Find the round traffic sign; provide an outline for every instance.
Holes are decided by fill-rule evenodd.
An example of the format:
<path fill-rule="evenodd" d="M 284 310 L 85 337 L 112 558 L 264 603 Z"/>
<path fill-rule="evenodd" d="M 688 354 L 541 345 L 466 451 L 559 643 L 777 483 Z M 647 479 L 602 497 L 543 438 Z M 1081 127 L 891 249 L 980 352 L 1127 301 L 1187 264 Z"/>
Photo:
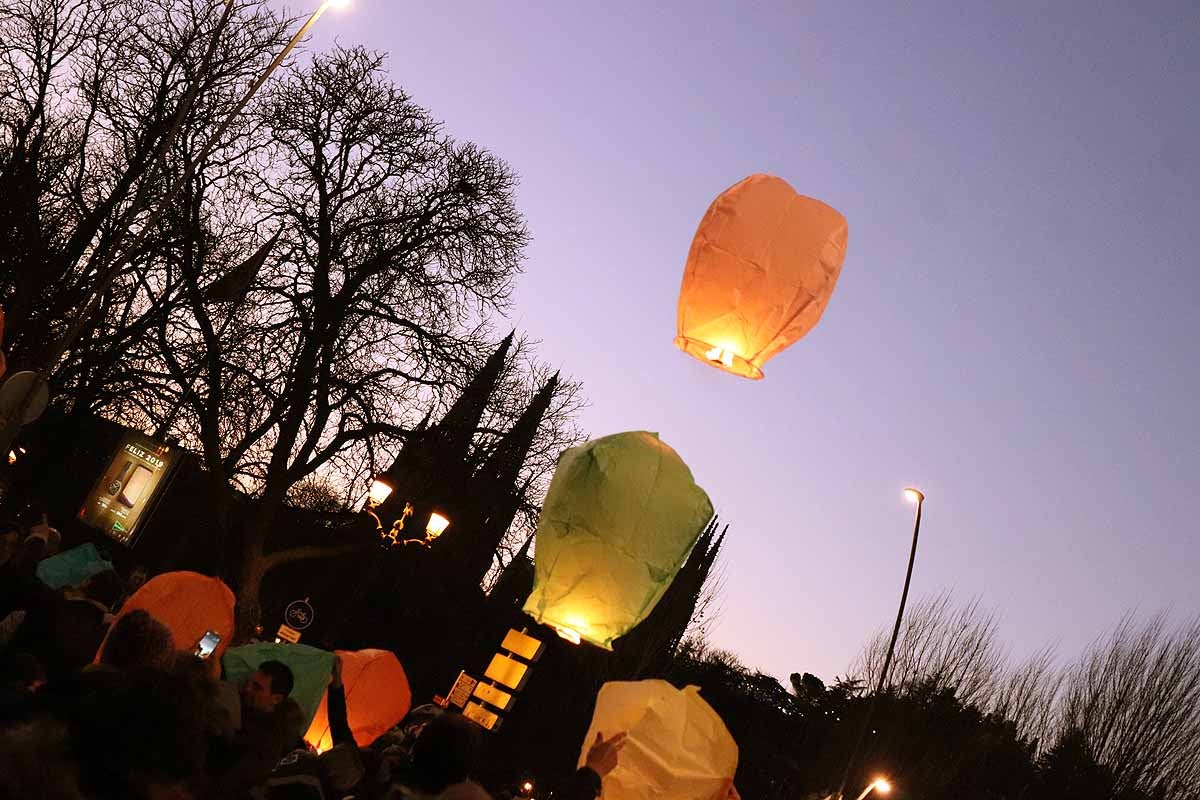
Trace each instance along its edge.
<path fill-rule="evenodd" d="M 301 631 L 307 628 L 312 624 L 314 613 L 312 606 L 305 600 L 297 600 L 288 605 L 285 611 L 284 618 L 288 626 Z"/>

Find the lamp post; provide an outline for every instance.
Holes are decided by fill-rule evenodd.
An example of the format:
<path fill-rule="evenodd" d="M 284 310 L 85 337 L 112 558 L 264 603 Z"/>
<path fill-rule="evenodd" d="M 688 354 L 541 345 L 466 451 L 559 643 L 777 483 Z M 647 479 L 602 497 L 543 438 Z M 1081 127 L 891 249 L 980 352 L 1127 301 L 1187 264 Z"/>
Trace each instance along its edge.
<path fill-rule="evenodd" d="M 382 539 L 393 545 L 401 544 L 406 546 L 412 544 L 428 547 L 435 540 L 442 535 L 452 522 L 448 517 L 437 511 L 431 513 L 422 538 L 413 539 L 401 538 L 400 534 L 403 530 L 406 522 L 415 513 L 412 504 L 406 501 L 401 516 L 394 521 L 390 530 L 386 532 L 376 509 L 392 495 L 394 488 L 383 475 L 374 478 L 369 488 L 367 500 L 362 510 L 372 517 L 376 524 L 376 529 Z"/>
<path fill-rule="evenodd" d="M 135 253 L 160 220 L 168 213 L 173 202 L 191 181 L 193 164 L 201 164 L 211 154 L 234 121 L 275 71 L 329 9 L 345 7 L 350 0 L 323 0 L 282 50 L 250 87 L 205 143 L 194 162 L 189 161 L 185 175 L 168 193 L 127 246 L 102 269 L 87 301 L 65 332 L 49 349 L 36 370 L 36 377 L 29 385 L 13 411 L 0 421 L 0 453 L 10 448 L 26 409 L 62 358 L 77 341 L 89 321 L 99 308 L 106 293 L 131 255 Z M 197 95 L 201 80 L 199 76 L 185 96 L 159 149 L 157 159 L 161 161 L 178 132 Z M 225 9 L 205 58 L 206 68 L 215 50 L 217 39 L 233 9 L 232 0 L 224 0 Z M 127 225 L 115 236 L 114 248 L 127 233 L 134 219 L 145 203 L 145 194 L 140 192 L 135 197 Z"/>
<path fill-rule="evenodd" d="M 431 514 L 425 530 L 427 540 L 432 541 L 442 535 L 449 526 L 450 522 L 449 518 L 434 510 Z"/>
<path fill-rule="evenodd" d="M 873 790 L 880 794 L 888 794 L 891 790 L 891 785 L 885 778 L 878 778 L 867 785 L 857 798 L 857 800 L 864 800 Z"/>
<path fill-rule="evenodd" d="M 885 686 L 889 674 L 909 592 L 918 542 L 923 505 L 926 496 L 916 488 L 909 487 L 904 490 L 904 497 L 915 506 L 915 513 L 913 535 L 906 575 L 896 620 L 883 666 L 880 675 L 850 757 L 847 763 L 835 800 L 842 800 L 845 789 L 857 760 L 864 740 L 871 723 L 878 698 Z M 864 791 L 858 800 L 863 800 L 868 792 Z M 883 781 L 884 785 L 890 790 L 890 785 Z M 868 787 L 867 791 L 874 787 L 874 783 Z"/>

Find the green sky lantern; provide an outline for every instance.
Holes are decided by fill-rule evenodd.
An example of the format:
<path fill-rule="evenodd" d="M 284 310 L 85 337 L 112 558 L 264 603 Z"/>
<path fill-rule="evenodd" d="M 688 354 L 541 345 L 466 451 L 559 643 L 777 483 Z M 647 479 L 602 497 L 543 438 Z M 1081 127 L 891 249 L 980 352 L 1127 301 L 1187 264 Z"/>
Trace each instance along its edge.
<path fill-rule="evenodd" d="M 686 559 L 700 532 L 714 514 L 711 502 L 679 455 L 653 432 L 626 432 L 598 439 L 562 452 L 541 512 L 535 540 L 535 584 L 524 610 L 540 623 L 554 627 L 562 637 L 577 643 L 584 640 L 609 650 L 613 641 L 631 630 L 652 611 Z"/>

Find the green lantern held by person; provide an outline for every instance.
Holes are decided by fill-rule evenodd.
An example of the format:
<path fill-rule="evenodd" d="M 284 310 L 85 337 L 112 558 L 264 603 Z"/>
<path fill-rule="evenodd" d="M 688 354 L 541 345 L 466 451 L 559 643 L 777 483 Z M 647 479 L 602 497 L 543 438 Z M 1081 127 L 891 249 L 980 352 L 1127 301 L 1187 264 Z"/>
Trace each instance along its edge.
<path fill-rule="evenodd" d="M 562 452 L 544 503 L 536 534 L 534 589 L 523 609 L 537 621 L 555 628 L 560 636 L 575 643 L 586 641 L 606 649 L 650 614 L 685 561 L 702 530 L 714 514 L 711 502 L 679 455 L 652 432 L 627 432 L 604 437 Z"/>

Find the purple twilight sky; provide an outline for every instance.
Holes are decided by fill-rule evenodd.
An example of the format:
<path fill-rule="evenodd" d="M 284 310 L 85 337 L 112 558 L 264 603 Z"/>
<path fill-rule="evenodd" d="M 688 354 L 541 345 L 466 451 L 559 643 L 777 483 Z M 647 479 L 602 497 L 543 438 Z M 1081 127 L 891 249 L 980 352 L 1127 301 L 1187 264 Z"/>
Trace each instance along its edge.
<path fill-rule="evenodd" d="M 1048 643 L 1071 657 L 1130 610 L 1172 610 L 1178 620 L 1200 612 L 1200 537 L 1195 515 L 1200 486 L 1200 4 L 1190 0 L 1143 2 L 632 2 L 357 0 L 323 20 L 312 46 L 361 44 L 390 52 L 389 72 L 458 137 L 478 141 L 509 161 L 522 177 L 519 201 L 535 236 L 511 321 L 542 341 L 542 357 L 582 380 L 590 405 L 581 422 L 594 436 L 637 428 L 656 431 L 684 457 L 732 529 L 724 554 L 723 612 L 712 638 L 766 672 L 843 675 L 863 642 L 894 616 L 912 525 L 900 489 L 912 482 L 929 495 L 913 587 L 915 598 L 948 588 L 1000 611 L 1002 635 L 1020 656 Z M 752 172 L 771 172 L 845 213 L 851 241 L 839 286 L 818 329 L 767 365 L 762 383 L 729 378 L 672 348 L 678 287 L 687 248 L 702 213 L 715 194 Z"/>

